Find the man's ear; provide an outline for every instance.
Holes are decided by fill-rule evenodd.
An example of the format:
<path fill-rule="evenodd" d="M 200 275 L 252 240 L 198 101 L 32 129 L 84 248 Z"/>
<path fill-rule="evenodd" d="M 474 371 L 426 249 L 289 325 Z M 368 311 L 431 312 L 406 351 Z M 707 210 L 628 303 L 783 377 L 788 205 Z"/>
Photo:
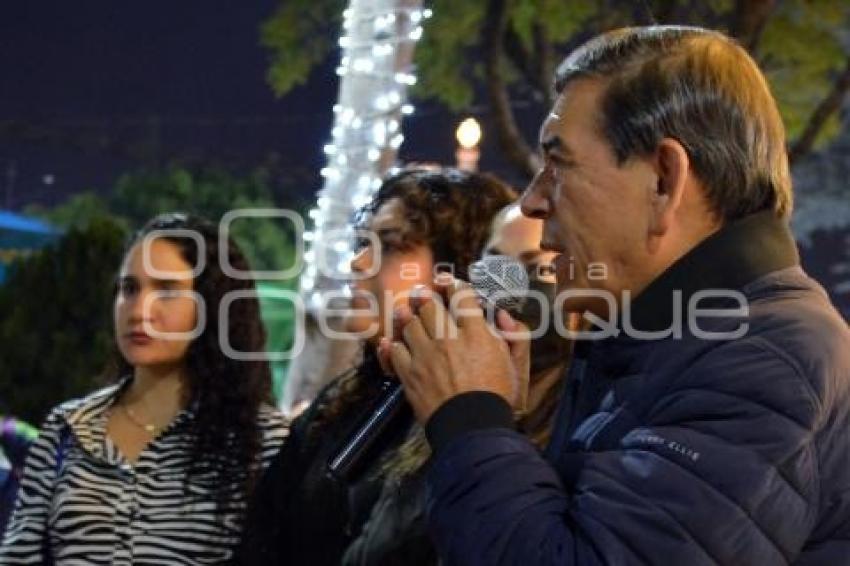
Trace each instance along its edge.
<path fill-rule="evenodd" d="M 663 236 L 671 229 L 677 212 L 682 203 L 683 196 L 688 185 L 690 170 L 690 162 L 688 154 L 680 142 L 671 138 L 663 138 L 659 143 L 655 151 L 654 164 L 657 180 L 657 184 L 651 198 L 650 236 Z"/>

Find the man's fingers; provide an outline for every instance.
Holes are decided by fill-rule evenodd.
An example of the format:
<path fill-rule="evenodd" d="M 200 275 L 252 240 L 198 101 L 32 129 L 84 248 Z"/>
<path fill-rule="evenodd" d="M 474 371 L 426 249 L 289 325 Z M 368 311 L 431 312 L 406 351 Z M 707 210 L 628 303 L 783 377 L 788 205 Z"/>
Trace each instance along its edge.
<path fill-rule="evenodd" d="M 447 302 L 449 306 L 449 311 L 456 325 L 461 328 L 473 321 L 479 323 L 484 322 L 484 315 L 480 304 L 480 300 L 478 295 L 472 287 L 467 282 L 452 278 L 452 284 L 444 283 L 440 290 L 445 294 Z"/>
<path fill-rule="evenodd" d="M 447 299 L 449 290 L 453 287 L 458 280 L 450 273 L 446 272 L 441 272 L 436 275 L 434 279 L 434 290 L 445 298 Z"/>
<path fill-rule="evenodd" d="M 496 312 L 496 324 L 500 333 L 507 343 L 511 353 L 512 358 L 517 359 L 520 357 L 529 358 L 530 354 L 530 331 L 526 325 L 512 318 L 509 313 L 501 309 Z"/>
<path fill-rule="evenodd" d="M 393 310 L 393 322 L 392 338 L 399 341 L 403 335 L 403 328 L 413 319 L 414 315 L 410 307 L 406 304 L 401 304 Z"/>
<path fill-rule="evenodd" d="M 509 313 L 500 309 L 496 314 L 496 326 L 506 340 L 517 377 L 517 389 L 516 402 L 514 408 L 522 412 L 526 410 L 530 381 L 530 332 L 527 326 L 511 317 Z"/>
<path fill-rule="evenodd" d="M 513 318 L 508 312 L 503 309 L 498 309 L 496 313 L 496 326 L 502 333 L 506 340 L 524 340 L 528 339 L 530 333 L 528 327 L 523 323 Z"/>
<path fill-rule="evenodd" d="M 425 350 L 431 350 L 430 343 L 431 339 L 424 327 L 421 319 L 417 315 L 404 327 L 402 336 L 405 343 L 411 353 L 415 352 L 418 354 Z"/>
<path fill-rule="evenodd" d="M 400 381 L 401 381 L 406 388 L 412 377 L 412 360 L 410 352 L 405 344 L 400 342 L 391 342 L 388 346 L 390 360 L 393 368 Z"/>
<path fill-rule="evenodd" d="M 408 304 L 413 314 L 418 315 L 421 308 L 434 297 L 434 291 L 425 286 L 420 284 L 413 287 L 408 298 Z"/>
<path fill-rule="evenodd" d="M 391 349 L 392 341 L 386 337 L 382 337 L 379 342 L 377 350 L 377 355 L 380 366 L 384 374 L 391 375 L 395 373 L 392 363 L 391 354 Z"/>
<path fill-rule="evenodd" d="M 457 338 L 457 328 L 443 303 L 442 296 L 426 288 L 417 288 L 411 298 L 411 306 L 417 314 L 425 331 L 430 338 L 434 339 Z"/>

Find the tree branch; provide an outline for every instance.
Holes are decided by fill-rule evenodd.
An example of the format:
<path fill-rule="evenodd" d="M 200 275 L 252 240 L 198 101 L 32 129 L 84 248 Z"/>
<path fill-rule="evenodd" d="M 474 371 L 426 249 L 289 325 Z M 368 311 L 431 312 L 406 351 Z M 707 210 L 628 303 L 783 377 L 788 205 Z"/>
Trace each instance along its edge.
<path fill-rule="evenodd" d="M 756 52 L 762 33 L 776 6 L 776 0 L 737 0 L 730 27 L 730 35 L 735 38 L 754 56 Z"/>
<path fill-rule="evenodd" d="M 834 83 L 832 88 L 825 98 L 817 106 L 809 120 L 803 132 L 790 149 L 789 158 L 792 164 L 810 152 L 819 133 L 830 117 L 839 110 L 846 94 L 850 89 L 850 57 L 848 57 L 846 66 Z"/>
<path fill-rule="evenodd" d="M 537 72 L 537 65 L 532 63 L 533 58 L 536 54 L 532 55 L 525 47 L 519 35 L 512 27 L 506 25 L 503 37 L 503 46 L 504 52 L 513 65 L 518 70 L 529 85 L 543 97 L 543 86 L 539 81 L 539 76 Z"/>
<path fill-rule="evenodd" d="M 532 177 L 540 167 L 540 160 L 523 138 L 511 109 L 509 94 L 501 72 L 501 64 L 503 51 L 502 44 L 508 25 L 507 0 L 489 0 L 483 31 L 484 37 L 486 89 L 491 103 L 493 116 L 500 145 L 507 158 L 526 176 Z"/>
<path fill-rule="evenodd" d="M 554 57 L 552 45 L 546 32 L 545 27 L 539 21 L 534 24 L 533 28 L 535 71 L 541 95 L 547 108 L 551 107 L 554 101 L 552 89 L 554 70 L 552 62 Z"/>
<path fill-rule="evenodd" d="M 676 19 L 676 14 L 678 6 L 678 2 L 666 1 L 661 3 L 661 7 L 653 13 L 650 5 L 646 1 L 642 1 L 642 5 L 648 17 L 655 20 L 655 23 L 662 24 L 668 24 L 674 22 Z"/>

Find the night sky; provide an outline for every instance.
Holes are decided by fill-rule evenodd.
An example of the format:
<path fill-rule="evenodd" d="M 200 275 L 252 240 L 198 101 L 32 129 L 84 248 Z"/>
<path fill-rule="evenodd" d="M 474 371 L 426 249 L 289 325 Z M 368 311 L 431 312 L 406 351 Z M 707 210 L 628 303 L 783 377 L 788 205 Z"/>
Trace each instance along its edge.
<path fill-rule="evenodd" d="M 278 100 L 265 82 L 268 55 L 259 44 L 259 24 L 275 9 L 272 2 L 205 2 L 198 0 L 152 0 L 130 3 L 105 0 L 35 2 L 6 0 L 0 3 L 0 181 L 0 207 L 4 207 L 10 174 L 14 174 L 11 209 L 20 209 L 32 202 L 48 204 L 63 200 L 70 193 L 89 189 L 107 191 L 118 174 L 175 160 L 185 163 L 216 163 L 240 172 L 266 162 L 273 153 L 281 167 L 281 186 L 310 196 L 321 186 L 322 146 L 328 141 L 338 83 L 333 71 L 340 55 L 334 52 L 325 64 L 315 70 L 309 83 Z M 406 141 L 401 153 L 402 160 L 433 161 L 449 164 L 453 161 L 454 128 L 463 116 L 450 114 L 436 104 L 417 101 L 417 113 L 405 120 Z M 500 161 L 484 120 L 483 168 L 511 177 L 512 171 Z M 534 108 L 521 116 L 531 140 L 544 108 Z"/>
<path fill-rule="evenodd" d="M 60 1 L 1 0 L 0 11 L 0 208 L 19 210 L 32 203 L 54 204 L 81 190 L 109 191 L 120 174 L 174 162 L 191 165 L 220 165 L 240 174 L 273 159 L 276 164 L 272 187 L 279 207 L 310 201 L 323 182 L 317 171 L 324 165 L 323 145 L 329 141 L 338 84 L 334 71 L 340 55 L 336 51 L 312 74 L 310 82 L 278 100 L 265 82 L 268 55 L 259 43 L 259 25 L 275 10 L 275 2 L 212 2 L 197 0 L 149 0 L 129 3 L 112 0 Z M 481 95 L 468 113 L 454 115 L 432 102 L 415 101 L 418 112 L 404 120 L 405 143 L 400 152 L 400 160 L 454 163 L 454 127 L 468 114 L 476 115 L 483 122 L 482 169 L 495 172 L 521 188 L 524 181 L 500 158 L 488 120 Z M 821 235 L 826 245 L 806 249 L 804 264 L 829 288 L 837 276 L 832 266 L 844 245 L 845 232 Z M 547 109 L 520 100 L 518 118 L 529 142 L 536 138 L 536 130 Z"/>

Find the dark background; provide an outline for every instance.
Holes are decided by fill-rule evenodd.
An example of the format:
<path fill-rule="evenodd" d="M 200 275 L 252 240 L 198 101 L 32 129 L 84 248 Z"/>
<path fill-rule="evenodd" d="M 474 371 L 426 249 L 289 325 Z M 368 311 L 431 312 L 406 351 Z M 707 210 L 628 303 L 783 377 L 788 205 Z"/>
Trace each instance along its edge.
<path fill-rule="evenodd" d="M 120 175 L 143 169 L 154 170 L 175 163 L 182 166 L 220 166 L 238 175 L 263 165 L 272 171 L 271 188 L 277 206 L 288 207 L 309 203 L 323 183 L 318 173 L 326 160 L 321 148 L 329 141 L 337 90 L 337 52 L 313 72 L 308 83 L 277 99 L 265 79 L 269 56 L 260 45 L 259 25 L 274 11 L 277 2 L 206 2 L 199 0 L 124 2 L 89 0 L 82 2 L 0 0 L 0 207 L 20 211 L 33 204 L 53 206 L 75 193 L 90 190 L 106 195 Z M 481 169 L 495 172 L 521 189 L 524 182 L 498 153 L 483 105 L 455 115 L 435 102 L 416 101 L 416 113 L 404 119 L 405 142 L 400 151 L 400 160 L 454 163 L 454 127 L 468 114 L 479 116 L 484 128 Z M 849 260 L 847 228 L 805 235 L 804 265 L 832 291 L 846 277 L 833 266 Z M 822 163 L 833 167 L 840 161 L 850 171 L 850 137 L 846 128 L 832 149 L 813 157 L 813 165 L 797 167 L 798 187 L 821 186 Z M 514 103 L 526 139 L 533 142 L 545 108 L 520 100 Z M 850 304 L 850 293 L 833 294 L 834 298 Z"/>
<path fill-rule="evenodd" d="M 27 204 L 53 205 L 75 192 L 86 190 L 107 191 L 117 176 L 136 168 L 170 163 L 214 163 L 237 171 L 272 163 L 279 174 L 275 188 L 282 206 L 289 201 L 288 191 L 309 199 L 322 184 L 318 172 L 324 162 L 323 145 L 328 142 L 337 93 L 336 56 L 314 71 L 310 82 L 277 99 L 265 81 L 268 57 L 259 43 L 259 25 L 275 8 L 271 2 L 148 1 L 131 3 L 97 0 L 82 2 L 20 2 L 4 0 L 0 4 L 0 188 L 0 208 L 22 209 Z M 454 129 L 463 116 L 451 114 L 434 103 L 417 103 L 417 113 L 405 119 L 406 140 L 399 157 L 406 161 L 433 161 L 451 165 L 454 160 Z M 499 157 L 484 120 L 482 169 L 493 170 L 517 184 L 523 183 Z M 529 139 L 533 139 L 543 111 L 530 105 L 519 113 Z M 485 108 L 469 108 L 470 114 L 484 114 Z"/>

